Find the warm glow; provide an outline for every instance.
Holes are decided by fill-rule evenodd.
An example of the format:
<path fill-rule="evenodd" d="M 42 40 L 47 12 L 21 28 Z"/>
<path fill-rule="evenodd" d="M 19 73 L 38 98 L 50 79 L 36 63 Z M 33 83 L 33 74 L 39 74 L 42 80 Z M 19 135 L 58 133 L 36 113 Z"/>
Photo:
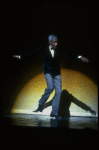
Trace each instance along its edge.
<path fill-rule="evenodd" d="M 98 116 L 98 88 L 96 84 L 88 77 L 81 73 L 77 71 L 68 69 L 61 69 L 62 84 L 62 88 L 63 90 L 65 89 L 76 98 L 80 101 L 91 107 L 91 109 L 95 110 Z M 13 106 L 11 113 L 29 113 L 31 114 L 33 110 L 37 109 L 38 105 L 38 102 L 44 92 L 46 87 L 47 87 L 45 78 L 44 77 L 43 73 L 41 73 L 30 80 L 20 92 Z M 78 115 L 83 116 L 87 116 L 87 115 L 91 116 L 90 112 L 88 112 L 84 110 L 78 106 L 73 103 L 72 103 L 70 107 L 70 114 L 76 116 Z M 51 106 L 43 110 L 43 114 L 50 114 L 51 110 Z M 47 101 L 47 102 L 50 101 L 53 97 L 55 93 L 55 91 L 53 91 L 53 92 Z"/>

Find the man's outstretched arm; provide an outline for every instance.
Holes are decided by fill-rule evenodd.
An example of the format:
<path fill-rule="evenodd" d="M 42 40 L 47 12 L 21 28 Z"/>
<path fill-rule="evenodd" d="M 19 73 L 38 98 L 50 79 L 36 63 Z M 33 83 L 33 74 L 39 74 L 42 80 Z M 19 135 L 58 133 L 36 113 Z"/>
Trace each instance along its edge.
<path fill-rule="evenodd" d="M 20 55 L 13 55 L 13 58 L 21 59 L 25 57 L 37 54 L 41 54 L 42 50 L 42 49 L 44 46 L 44 44 L 42 44 L 42 46 L 41 44 L 39 48 L 24 54 Z"/>
<path fill-rule="evenodd" d="M 61 46 L 61 51 L 59 51 L 60 53 L 61 54 L 65 56 L 70 57 L 74 59 L 80 59 L 84 62 L 87 62 L 88 64 L 89 60 L 89 59 L 80 55 L 78 56 L 74 54 L 76 53 L 72 52 L 71 52 L 67 50 L 63 50 L 66 49 Z"/>
<path fill-rule="evenodd" d="M 20 59 L 25 58 L 23 57 L 28 57 L 32 55 L 35 55 L 38 51 L 38 49 L 35 49 L 37 50 L 31 51 L 30 52 L 20 55 L 13 55 L 13 58 Z"/>

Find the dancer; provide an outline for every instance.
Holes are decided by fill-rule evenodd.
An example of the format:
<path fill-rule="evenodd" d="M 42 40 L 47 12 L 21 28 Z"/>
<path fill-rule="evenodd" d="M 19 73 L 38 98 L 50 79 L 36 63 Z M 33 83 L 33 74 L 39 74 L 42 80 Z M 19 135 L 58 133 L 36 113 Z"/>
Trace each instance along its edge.
<path fill-rule="evenodd" d="M 54 117 L 59 118 L 58 113 L 60 98 L 62 90 L 61 74 L 60 70 L 59 61 L 60 54 L 78 59 L 80 59 L 84 62 L 89 62 L 88 58 L 86 58 L 82 56 L 78 56 L 72 55 L 68 53 L 65 50 L 65 53 L 62 53 L 61 49 L 59 49 L 58 44 L 58 39 L 56 35 L 51 35 L 49 36 L 48 37 L 48 42 L 47 46 L 46 44 L 41 45 L 39 48 L 34 51 L 27 53 L 23 55 L 14 55 L 13 57 L 15 58 L 22 59 L 22 57 L 27 56 L 34 55 L 36 53 L 40 53 L 42 57 L 43 63 L 43 72 L 46 80 L 47 86 L 44 93 L 39 101 L 38 110 L 38 111 L 42 112 L 43 108 L 43 105 L 47 100 L 54 89 L 55 89 L 55 95 L 53 99 L 52 106 L 52 111 L 50 115 L 52 117 Z"/>

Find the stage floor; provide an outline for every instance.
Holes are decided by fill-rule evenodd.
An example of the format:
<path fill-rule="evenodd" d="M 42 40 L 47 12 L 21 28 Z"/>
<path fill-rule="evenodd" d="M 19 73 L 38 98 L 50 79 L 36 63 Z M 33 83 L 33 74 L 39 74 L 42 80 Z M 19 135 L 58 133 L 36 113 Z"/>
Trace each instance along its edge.
<path fill-rule="evenodd" d="M 82 129 L 89 128 L 94 130 L 98 130 L 98 118 L 90 117 L 73 117 L 63 118 L 60 120 L 56 120 L 55 118 L 51 117 L 48 115 L 43 115 L 39 113 L 37 114 L 17 114 L 3 115 L 2 118 L 3 116 L 3 121 L 10 125 L 20 126 L 35 127 L 51 127 L 49 128 L 54 127 L 65 127 L 71 129 Z"/>
<path fill-rule="evenodd" d="M 23 146 L 27 145 L 38 146 L 40 145 L 42 146 L 46 145 L 47 147 L 51 145 L 67 145 L 65 146 L 70 145 L 72 144 L 77 146 L 77 144 L 87 144 L 91 145 L 92 143 L 92 146 L 98 144 L 97 140 L 98 134 L 98 118 L 88 117 L 72 117 L 66 118 L 59 120 L 52 118 L 48 115 L 44 115 L 39 113 L 40 114 L 17 114 L 3 115 L 2 118 L 2 139 L 5 143 L 12 143 L 16 145 L 16 142 L 18 146 L 23 145 Z"/>

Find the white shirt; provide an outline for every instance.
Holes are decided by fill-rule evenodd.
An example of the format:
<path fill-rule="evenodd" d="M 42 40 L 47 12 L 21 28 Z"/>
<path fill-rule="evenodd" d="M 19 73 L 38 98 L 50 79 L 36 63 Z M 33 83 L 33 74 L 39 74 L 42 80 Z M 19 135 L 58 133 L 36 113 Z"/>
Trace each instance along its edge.
<path fill-rule="evenodd" d="M 51 50 L 52 46 L 50 45 L 49 44 L 49 49 L 53 58 L 54 58 L 54 54 L 55 52 L 52 48 Z"/>

